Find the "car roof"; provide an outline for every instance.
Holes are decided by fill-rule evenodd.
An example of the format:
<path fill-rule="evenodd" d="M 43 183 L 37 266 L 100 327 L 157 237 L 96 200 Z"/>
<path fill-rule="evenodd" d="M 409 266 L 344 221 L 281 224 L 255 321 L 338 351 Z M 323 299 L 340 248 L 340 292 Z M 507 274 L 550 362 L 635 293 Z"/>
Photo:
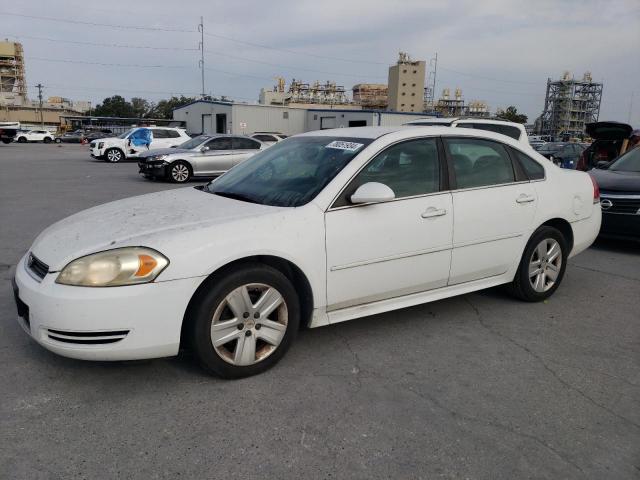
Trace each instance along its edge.
<path fill-rule="evenodd" d="M 296 136 L 319 136 L 353 138 L 362 138 L 377 139 L 388 134 L 405 132 L 408 138 L 412 135 L 439 136 L 475 137 L 491 139 L 522 148 L 524 144 L 520 141 L 509 136 L 498 133 L 485 130 L 477 129 L 458 128 L 449 126 L 431 126 L 409 125 L 404 125 L 400 126 L 378 127 L 355 127 L 331 129 L 307 132 Z"/>

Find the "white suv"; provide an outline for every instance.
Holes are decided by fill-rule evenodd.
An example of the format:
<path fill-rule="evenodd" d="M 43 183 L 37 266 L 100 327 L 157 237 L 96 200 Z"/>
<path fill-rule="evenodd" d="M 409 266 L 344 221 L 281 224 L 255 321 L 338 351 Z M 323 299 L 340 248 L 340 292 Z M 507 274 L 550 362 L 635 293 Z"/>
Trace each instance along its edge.
<path fill-rule="evenodd" d="M 95 140 L 90 143 L 90 153 L 92 157 L 106 160 L 113 163 L 118 162 L 126 158 L 133 158 L 150 150 L 169 148 L 179 145 L 191 139 L 183 129 L 170 127 L 138 127 L 130 130 L 117 137 L 112 137 Z M 141 143 L 135 140 L 144 137 L 148 138 L 149 143 Z"/>
<path fill-rule="evenodd" d="M 531 147 L 529 141 L 525 128 L 522 124 L 501 120 L 474 118 L 464 118 L 452 117 L 448 118 L 435 117 L 431 118 L 424 118 L 408 122 L 403 125 L 410 126 L 446 126 L 468 128 L 490 131 L 502 134 L 517 140 L 527 147 Z"/>
<path fill-rule="evenodd" d="M 54 136 L 49 132 L 45 130 L 30 130 L 26 131 L 19 131 L 14 140 L 20 143 L 33 142 L 40 142 L 49 143 L 54 140 Z"/>

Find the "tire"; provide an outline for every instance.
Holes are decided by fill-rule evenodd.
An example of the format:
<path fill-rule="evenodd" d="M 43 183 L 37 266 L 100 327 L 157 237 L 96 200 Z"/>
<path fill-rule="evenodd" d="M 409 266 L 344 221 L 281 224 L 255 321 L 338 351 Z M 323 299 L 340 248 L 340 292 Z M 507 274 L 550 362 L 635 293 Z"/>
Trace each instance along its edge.
<path fill-rule="evenodd" d="M 193 175 L 191 166 L 187 162 L 179 160 L 169 165 L 167 172 L 168 179 L 174 183 L 185 183 L 189 181 Z"/>
<path fill-rule="evenodd" d="M 2 143 L 6 144 L 10 144 L 12 141 L 12 139 L 10 138 L 2 138 Z"/>
<path fill-rule="evenodd" d="M 294 340 L 300 325 L 300 310 L 299 299 L 293 286 L 286 276 L 276 269 L 262 264 L 252 263 L 219 274 L 209 279 L 193 300 L 187 316 L 189 339 L 195 354 L 203 368 L 223 378 L 242 378 L 263 372 L 275 365 L 284 355 Z M 272 299 L 267 304 L 267 310 L 259 308 L 259 302 L 264 298 Z M 220 342 L 214 346 L 214 337 Z"/>
<path fill-rule="evenodd" d="M 62 142 L 61 139 L 57 138 L 55 139 L 55 143 L 60 144 Z"/>
<path fill-rule="evenodd" d="M 46 144 L 51 143 L 52 140 L 50 139 L 52 138 L 46 137 L 43 140 L 43 142 Z"/>
<path fill-rule="evenodd" d="M 112 163 L 116 163 L 120 161 L 124 158 L 124 154 L 121 149 L 115 148 L 111 148 L 107 150 L 106 149 L 104 156 L 104 157 L 108 162 Z"/>
<path fill-rule="evenodd" d="M 27 141 L 28 140 L 24 137 L 19 137 L 17 140 L 18 143 L 26 143 Z"/>
<path fill-rule="evenodd" d="M 559 286 L 564 276 L 569 252 L 567 241 L 560 231 L 552 227 L 542 226 L 534 232 L 526 246 L 513 282 L 508 287 L 511 294 L 524 301 L 533 302 L 543 301 L 551 296 Z"/>

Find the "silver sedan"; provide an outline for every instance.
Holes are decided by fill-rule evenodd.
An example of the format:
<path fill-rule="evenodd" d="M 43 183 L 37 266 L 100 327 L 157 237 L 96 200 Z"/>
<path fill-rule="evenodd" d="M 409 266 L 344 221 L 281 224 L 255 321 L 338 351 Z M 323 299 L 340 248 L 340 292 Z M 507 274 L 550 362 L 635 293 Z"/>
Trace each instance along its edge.
<path fill-rule="evenodd" d="M 139 173 L 149 179 L 167 179 L 176 183 L 183 183 L 188 181 L 193 177 L 210 177 L 220 175 L 268 146 L 261 142 L 248 136 L 216 134 L 217 135 L 202 135 L 194 138 L 176 147 L 162 150 L 154 150 L 140 156 L 138 161 Z"/>

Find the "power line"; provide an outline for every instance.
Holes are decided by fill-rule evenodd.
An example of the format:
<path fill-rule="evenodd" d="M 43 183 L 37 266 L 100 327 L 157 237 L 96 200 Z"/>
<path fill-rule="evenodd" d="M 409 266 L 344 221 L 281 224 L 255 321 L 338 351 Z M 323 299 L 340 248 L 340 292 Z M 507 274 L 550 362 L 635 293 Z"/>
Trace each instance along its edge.
<path fill-rule="evenodd" d="M 150 27 L 127 25 L 108 24 L 75 20 L 41 16 L 4 12 L 0 12 L 0 15 L 12 16 L 17 17 L 65 23 L 67 23 L 103 27 L 119 29 L 124 29 L 150 31 L 176 32 L 183 33 L 194 33 L 194 29 L 181 29 L 166 27 Z"/>
<path fill-rule="evenodd" d="M 206 49 L 205 52 L 211 54 L 248 62 L 261 64 L 286 69 L 311 72 L 329 75 L 334 75 L 346 77 L 361 78 L 359 79 L 370 78 L 386 78 L 385 76 L 379 75 L 359 75 L 337 72 L 333 72 L 313 69 L 273 63 L 224 53 L 223 52 Z"/>
<path fill-rule="evenodd" d="M 67 40 L 63 40 L 44 37 L 31 36 L 27 35 L 5 34 L 6 36 L 18 39 L 24 38 L 25 39 L 40 40 L 58 43 L 62 43 L 93 46 L 118 48 L 135 49 L 167 50 L 182 51 L 198 51 L 197 48 L 167 47 L 148 46 L 142 45 L 117 44 L 86 42 Z"/>
<path fill-rule="evenodd" d="M 378 62 L 363 60 L 341 58 L 339 57 L 314 54 L 306 52 L 301 52 L 293 50 L 274 47 L 262 44 L 261 44 L 239 40 L 235 38 L 225 36 L 206 32 L 205 35 L 223 39 L 237 43 L 260 48 L 271 50 L 284 52 L 292 54 L 301 55 L 315 58 L 335 60 L 352 63 L 359 63 L 390 66 L 385 62 Z"/>

